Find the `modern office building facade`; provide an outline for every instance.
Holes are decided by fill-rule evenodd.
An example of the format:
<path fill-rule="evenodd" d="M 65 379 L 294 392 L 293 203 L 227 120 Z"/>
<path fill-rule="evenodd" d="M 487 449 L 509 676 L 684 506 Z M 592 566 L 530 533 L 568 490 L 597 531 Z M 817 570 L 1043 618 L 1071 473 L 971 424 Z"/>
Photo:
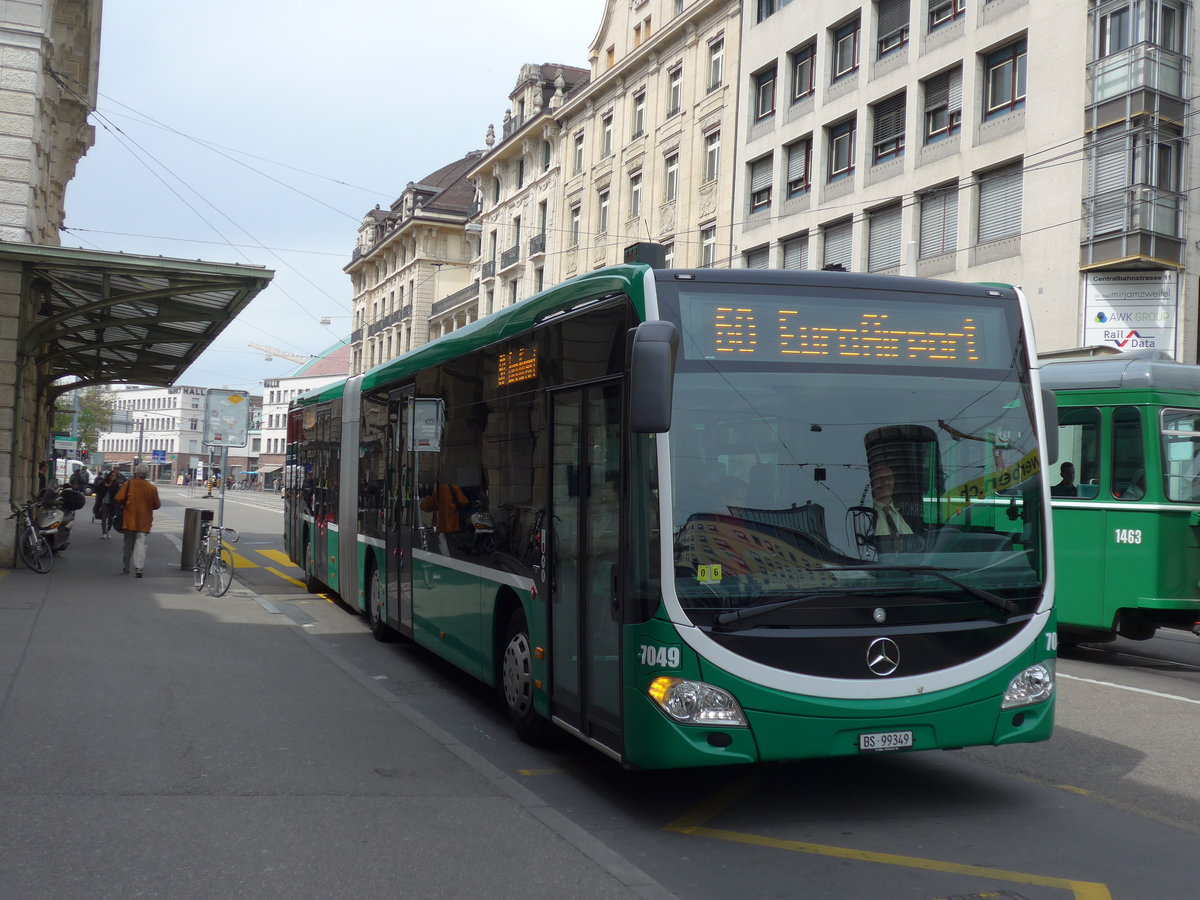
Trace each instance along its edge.
<path fill-rule="evenodd" d="M 1191 3 L 1160 0 L 1047 4 L 1021 0 L 791 0 L 757 0 L 744 6 L 735 237 L 739 265 L 806 268 L 840 265 L 847 269 L 1017 284 L 1030 296 L 1042 349 L 1092 345 L 1163 349 L 1188 362 L 1196 359 L 1196 278 L 1196 220 L 1188 207 L 1185 186 L 1193 183 L 1187 124 L 1198 83 L 1190 68 Z"/>

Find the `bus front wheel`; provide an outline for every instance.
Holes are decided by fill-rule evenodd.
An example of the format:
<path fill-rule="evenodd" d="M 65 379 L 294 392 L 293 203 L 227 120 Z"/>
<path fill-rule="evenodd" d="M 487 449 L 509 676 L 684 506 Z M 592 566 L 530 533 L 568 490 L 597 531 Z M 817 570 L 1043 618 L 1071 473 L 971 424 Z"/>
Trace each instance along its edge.
<path fill-rule="evenodd" d="M 518 736 L 527 743 L 538 744 L 545 740 L 548 730 L 547 722 L 534 709 L 532 667 L 533 654 L 526 618 L 522 609 L 518 607 L 511 615 L 506 633 L 501 666 L 501 693 L 510 719 Z"/>

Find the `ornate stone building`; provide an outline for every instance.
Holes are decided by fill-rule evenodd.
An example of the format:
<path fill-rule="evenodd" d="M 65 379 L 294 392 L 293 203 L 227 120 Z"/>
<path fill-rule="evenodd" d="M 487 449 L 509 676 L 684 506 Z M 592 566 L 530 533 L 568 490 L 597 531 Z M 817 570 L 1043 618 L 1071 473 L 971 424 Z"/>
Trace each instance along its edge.
<path fill-rule="evenodd" d="M 734 159 L 741 4 L 735 0 L 607 0 L 599 30 L 589 50 L 591 77 L 555 114 L 564 169 L 559 231 L 562 258 L 558 271 L 561 279 L 622 260 L 625 246 L 642 240 L 665 243 L 669 264 L 680 267 L 728 266 L 732 250 Z"/>
<path fill-rule="evenodd" d="M 478 284 L 478 295 L 463 302 L 478 302 L 479 315 L 486 315 L 558 282 L 563 232 L 559 223 L 562 182 L 562 153 L 555 113 L 572 94 L 588 81 L 588 70 L 549 63 L 523 65 L 503 118 L 501 135 L 497 136 L 492 125 L 487 126 L 487 152 L 468 175 L 476 187 L 479 213 L 472 221 L 479 239 L 479 253 L 472 265 L 472 282 Z"/>

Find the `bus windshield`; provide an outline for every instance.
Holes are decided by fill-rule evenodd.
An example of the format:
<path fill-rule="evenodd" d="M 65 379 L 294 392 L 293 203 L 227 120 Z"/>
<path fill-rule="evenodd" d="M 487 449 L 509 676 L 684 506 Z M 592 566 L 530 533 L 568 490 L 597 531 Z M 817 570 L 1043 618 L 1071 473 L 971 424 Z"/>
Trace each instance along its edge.
<path fill-rule="evenodd" d="M 731 337 L 704 327 L 715 320 L 706 286 L 697 285 L 663 306 L 682 319 L 682 353 L 675 384 L 671 450 L 671 528 L 676 597 L 696 625 L 729 620 L 728 611 L 767 605 L 779 613 L 754 617 L 756 624 L 819 621 L 823 624 L 851 624 L 867 605 L 877 616 L 890 608 L 955 604 L 956 615 L 971 617 L 1033 612 L 1041 596 L 1044 531 L 1040 467 L 1028 387 L 1012 354 L 1020 335 L 1015 303 L 977 310 L 976 299 L 934 303 L 874 299 L 848 310 L 817 300 L 815 316 L 849 336 L 839 349 L 838 338 L 827 338 L 812 355 L 781 352 L 779 339 L 760 324 L 752 352 L 724 354 L 716 347 Z M 914 360 L 899 343 L 949 330 L 949 321 L 974 320 L 973 349 L 946 343 L 940 356 L 919 348 Z M 779 320 L 784 306 L 799 320 L 811 301 L 792 297 L 755 311 L 759 323 Z M 904 321 L 909 337 L 885 339 L 868 314 Z M 736 340 L 748 340 L 744 322 Z M 791 322 L 789 336 L 803 328 Z"/>

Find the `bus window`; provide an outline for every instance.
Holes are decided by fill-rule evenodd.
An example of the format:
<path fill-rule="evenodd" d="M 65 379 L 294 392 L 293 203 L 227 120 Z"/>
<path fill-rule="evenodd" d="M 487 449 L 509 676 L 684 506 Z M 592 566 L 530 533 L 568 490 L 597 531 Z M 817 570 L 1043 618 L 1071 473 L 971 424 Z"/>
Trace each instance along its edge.
<path fill-rule="evenodd" d="M 1112 433 L 1112 459 L 1111 490 L 1114 498 L 1125 500 L 1138 500 L 1144 497 L 1146 488 L 1144 452 L 1140 416 L 1138 407 L 1117 407 L 1113 412 Z"/>
<path fill-rule="evenodd" d="M 1077 497 L 1085 499 L 1095 498 L 1099 494 L 1100 413 L 1098 409 L 1089 407 L 1059 409 L 1059 461 L 1058 480 L 1051 489 L 1052 497 Z"/>
<path fill-rule="evenodd" d="M 1200 501 L 1200 411 L 1181 409 L 1164 409 L 1161 413 L 1161 429 L 1163 450 L 1164 488 L 1168 500 L 1190 502 Z"/>

